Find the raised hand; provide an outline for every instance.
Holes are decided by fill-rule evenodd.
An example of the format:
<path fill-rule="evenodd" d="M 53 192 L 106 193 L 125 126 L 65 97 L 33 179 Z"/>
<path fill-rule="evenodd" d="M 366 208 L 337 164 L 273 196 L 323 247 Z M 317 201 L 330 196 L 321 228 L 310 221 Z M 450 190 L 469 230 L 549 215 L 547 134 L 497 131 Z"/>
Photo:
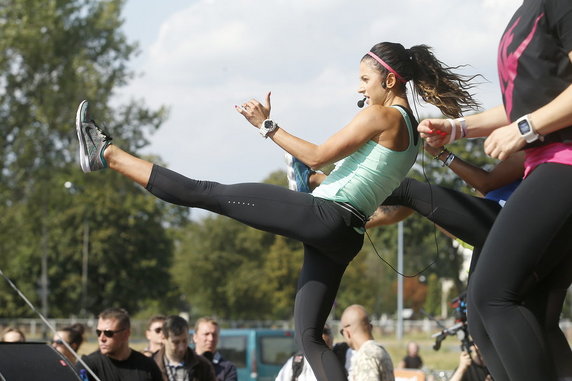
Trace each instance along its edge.
<path fill-rule="evenodd" d="M 259 128 L 264 121 L 269 118 L 271 109 L 271 101 L 270 103 L 271 91 L 266 96 L 265 105 L 263 105 L 258 101 L 256 99 L 252 99 L 243 104 L 239 106 L 235 105 L 235 109 L 249 121 L 254 127 Z"/>

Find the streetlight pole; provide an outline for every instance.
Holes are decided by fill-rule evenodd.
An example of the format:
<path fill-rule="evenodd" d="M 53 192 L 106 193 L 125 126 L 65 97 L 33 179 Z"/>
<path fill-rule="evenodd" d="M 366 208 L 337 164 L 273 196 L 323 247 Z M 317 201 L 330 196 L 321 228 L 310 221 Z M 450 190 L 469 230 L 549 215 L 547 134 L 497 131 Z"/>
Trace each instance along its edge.
<path fill-rule="evenodd" d="M 47 229 L 45 223 L 43 223 L 42 230 L 42 238 L 41 245 L 42 249 L 41 266 L 40 289 L 41 309 L 43 316 L 48 317 L 49 309 L 49 301 L 48 297 L 49 293 L 48 266 L 48 236 Z M 44 336 L 46 333 L 44 330 Z"/>
<path fill-rule="evenodd" d="M 400 274 L 403 274 L 403 221 L 398 222 L 398 240 L 397 267 L 398 271 L 397 278 L 397 316 L 396 339 L 401 340 L 403 336 L 403 276 Z"/>
<path fill-rule="evenodd" d="M 89 221 L 87 215 L 84 217 L 83 228 L 83 239 L 82 262 L 82 290 L 81 307 L 80 312 L 81 316 L 87 316 L 87 300 L 88 268 L 89 244 Z"/>
<path fill-rule="evenodd" d="M 80 316 L 87 316 L 87 300 L 88 296 L 87 292 L 88 276 L 88 269 L 89 247 L 89 220 L 87 215 L 85 213 L 83 223 L 83 234 L 82 257 L 82 268 L 81 287 L 82 285 L 81 301 Z M 72 194 L 80 191 L 72 182 L 66 181 L 63 186 Z"/>

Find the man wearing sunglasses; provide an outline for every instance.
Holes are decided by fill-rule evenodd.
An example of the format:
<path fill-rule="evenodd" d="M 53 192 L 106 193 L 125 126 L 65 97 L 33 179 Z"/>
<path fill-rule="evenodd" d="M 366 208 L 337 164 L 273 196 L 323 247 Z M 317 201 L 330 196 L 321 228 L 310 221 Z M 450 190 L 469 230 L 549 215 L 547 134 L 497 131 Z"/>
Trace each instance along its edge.
<path fill-rule="evenodd" d="M 161 372 L 153 360 L 129 347 L 130 327 L 130 317 L 125 309 L 115 308 L 109 308 L 99 314 L 96 331 L 99 349 L 89 355 L 82 357 L 84 361 L 100 380 L 111 381 L 162 381 Z M 91 374 L 87 372 L 88 380 L 93 380 Z"/>
<path fill-rule="evenodd" d="M 149 357 L 153 356 L 153 354 L 160 350 L 162 346 L 162 328 L 166 318 L 164 315 L 155 315 L 150 318 L 148 322 L 148 326 L 145 334 L 148 341 L 147 347 L 143 350 L 143 354 Z"/>

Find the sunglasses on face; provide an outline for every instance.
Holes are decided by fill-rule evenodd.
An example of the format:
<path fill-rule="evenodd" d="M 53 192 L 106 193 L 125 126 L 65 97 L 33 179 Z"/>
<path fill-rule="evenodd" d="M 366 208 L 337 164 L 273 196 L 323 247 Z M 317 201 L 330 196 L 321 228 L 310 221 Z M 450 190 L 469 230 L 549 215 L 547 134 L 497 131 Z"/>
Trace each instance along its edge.
<path fill-rule="evenodd" d="M 112 338 L 115 334 L 125 330 L 128 328 L 121 328 L 123 329 L 115 330 L 100 330 L 96 329 L 96 335 L 98 338 L 101 336 L 102 332 L 104 336 L 108 338 Z"/>
<path fill-rule="evenodd" d="M 56 340 L 52 340 L 51 343 L 53 345 L 64 345 L 64 342 L 60 339 Z"/>

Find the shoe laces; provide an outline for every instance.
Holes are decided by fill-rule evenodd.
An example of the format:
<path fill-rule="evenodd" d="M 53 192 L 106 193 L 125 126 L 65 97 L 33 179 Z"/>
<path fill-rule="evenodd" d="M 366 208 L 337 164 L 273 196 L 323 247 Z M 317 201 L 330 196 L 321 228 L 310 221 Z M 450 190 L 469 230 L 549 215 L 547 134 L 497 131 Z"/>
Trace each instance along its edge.
<path fill-rule="evenodd" d="M 95 120 L 92 119 L 88 122 L 91 123 L 93 125 L 98 133 L 103 136 L 103 139 L 105 142 L 110 141 L 113 139 L 107 131 L 103 128 L 98 125 L 95 121 Z"/>

